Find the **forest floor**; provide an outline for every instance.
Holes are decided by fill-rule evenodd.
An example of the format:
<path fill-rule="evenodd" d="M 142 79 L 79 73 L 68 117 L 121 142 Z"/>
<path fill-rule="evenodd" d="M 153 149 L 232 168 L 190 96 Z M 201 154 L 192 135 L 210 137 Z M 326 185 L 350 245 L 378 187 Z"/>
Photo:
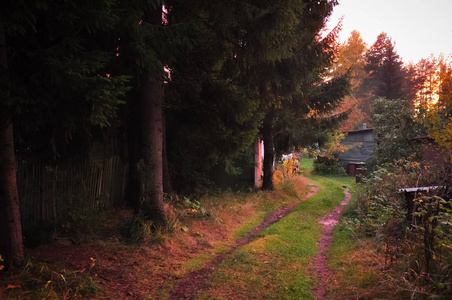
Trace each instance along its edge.
<path fill-rule="evenodd" d="M 278 187 L 276 191 L 238 194 L 228 193 L 201 201 L 204 211 L 210 211 L 207 217 L 192 209 L 178 210 L 173 233 L 160 234 L 143 244 L 128 244 L 121 240 L 118 229 L 121 222 L 131 217 L 131 212 L 126 210 L 117 211 L 105 222 L 100 234 L 77 245 L 70 239 L 55 234 L 50 244 L 27 250 L 29 258 L 25 271 L 10 277 L 0 277 L 0 299 L 68 299 L 72 298 L 99 299 L 323 299 L 329 275 L 325 254 L 331 244 L 333 228 L 339 220 L 341 210 L 350 198 L 350 194 L 343 189 L 343 182 L 350 183 L 350 179 L 311 182 L 302 176 L 294 176 Z M 330 190 L 334 182 L 334 193 Z"/>

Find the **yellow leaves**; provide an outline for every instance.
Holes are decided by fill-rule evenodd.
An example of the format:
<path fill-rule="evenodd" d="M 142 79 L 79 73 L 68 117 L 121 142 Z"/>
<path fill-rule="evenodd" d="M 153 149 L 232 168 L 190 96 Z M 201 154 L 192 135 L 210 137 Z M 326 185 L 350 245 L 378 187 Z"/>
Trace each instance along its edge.
<path fill-rule="evenodd" d="M 346 136 L 347 135 L 343 133 L 339 133 L 335 132 L 337 133 L 332 134 L 329 136 L 329 140 L 326 146 L 326 150 L 327 152 L 324 156 L 331 158 L 333 157 L 333 153 L 340 152 L 344 152 L 353 148 L 360 148 L 362 147 L 362 143 L 356 143 L 352 145 L 342 145 L 341 142 Z"/>
<path fill-rule="evenodd" d="M 283 181 L 284 180 L 284 176 L 282 172 L 280 170 L 276 170 L 273 175 L 273 182 L 276 186 L 277 185 Z"/>
<path fill-rule="evenodd" d="M 425 124 L 429 127 L 428 132 L 429 137 L 434 139 L 439 145 L 449 150 L 452 146 L 452 119 L 445 120 L 440 117 L 440 112 L 442 116 L 440 109 L 435 109 L 426 113 Z"/>
<path fill-rule="evenodd" d="M 47 282 L 45 286 L 45 288 L 49 288 L 48 287 L 50 284 L 51 283 L 53 282 L 50 280 L 48 281 Z"/>
<path fill-rule="evenodd" d="M 275 171 L 273 175 L 273 181 L 275 185 L 279 184 L 281 182 L 285 179 L 290 177 L 291 176 L 300 172 L 297 158 L 294 156 L 292 157 L 284 160 L 281 167 L 280 167 L 276 170 Z"/>

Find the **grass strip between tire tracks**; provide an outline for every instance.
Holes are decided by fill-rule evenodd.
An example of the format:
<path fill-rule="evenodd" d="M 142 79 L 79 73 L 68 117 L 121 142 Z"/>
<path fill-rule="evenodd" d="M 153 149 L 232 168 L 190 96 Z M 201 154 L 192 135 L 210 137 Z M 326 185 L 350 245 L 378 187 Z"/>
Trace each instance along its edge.
<path fill-rule="evenodd" d="M 226 257 L 206 282 L 206 289 L 197 295 L 195 299 L 314 299 L 311 291 L 317 280 L 311 276 L 310 264 L 317 252 L 316 244 L 321 234 L 321 227 L 318 223 L 319 219 L 337 206 L 344 198 L 343 186 L 349 186 L 353 183 L 353 178 L 323 177 L 306 175 L 320 190 L 317 194 L 298 204 L 292 212 L 262 231 L 257 239 L 241 247 Z"/>

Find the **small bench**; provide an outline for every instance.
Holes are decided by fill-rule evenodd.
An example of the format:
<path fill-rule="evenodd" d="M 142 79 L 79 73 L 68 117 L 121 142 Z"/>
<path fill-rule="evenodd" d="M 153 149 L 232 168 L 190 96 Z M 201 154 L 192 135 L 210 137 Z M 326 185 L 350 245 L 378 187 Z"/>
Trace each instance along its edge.
<path fill-rule="evenodd" d="M 412 222 L 412 219 L 415 207 L 414 202 L 417 193 L 427 194 L 427 195 L 432 191 L 436 190 L 440 187 L 436 186 L 428 186 L 426 187 L 419 187 L 403 188 L 398 190 L 399 195 L 400 194 L 404 194 L 405 199 L 406 203 L 407 212 L 406 216 L 406 220 Z"/>

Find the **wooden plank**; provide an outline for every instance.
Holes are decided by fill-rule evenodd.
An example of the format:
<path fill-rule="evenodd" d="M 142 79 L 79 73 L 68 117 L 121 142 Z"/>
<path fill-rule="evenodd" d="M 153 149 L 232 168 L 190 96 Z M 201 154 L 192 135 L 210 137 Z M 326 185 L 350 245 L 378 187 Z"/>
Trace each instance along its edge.
<path fill-rule="evenodd" d="M 97 210 L 105 209 L 122 199 L 124 191 L 125 168 L 119 157 L 112 157 L 99 164 L 88 161 L 74 161 L 65 165 L 50 167 L 30 164 L 24 161 L 19 161 L 17 165 L 17 179 L 22 218 L 22 224 L 24 229 L 32 228 L 42 222 L 53 222 L 56 226 L 58 221 L 66 215 L 68 210 L 77 207 L 83 200 L 89 208 Z"/>

